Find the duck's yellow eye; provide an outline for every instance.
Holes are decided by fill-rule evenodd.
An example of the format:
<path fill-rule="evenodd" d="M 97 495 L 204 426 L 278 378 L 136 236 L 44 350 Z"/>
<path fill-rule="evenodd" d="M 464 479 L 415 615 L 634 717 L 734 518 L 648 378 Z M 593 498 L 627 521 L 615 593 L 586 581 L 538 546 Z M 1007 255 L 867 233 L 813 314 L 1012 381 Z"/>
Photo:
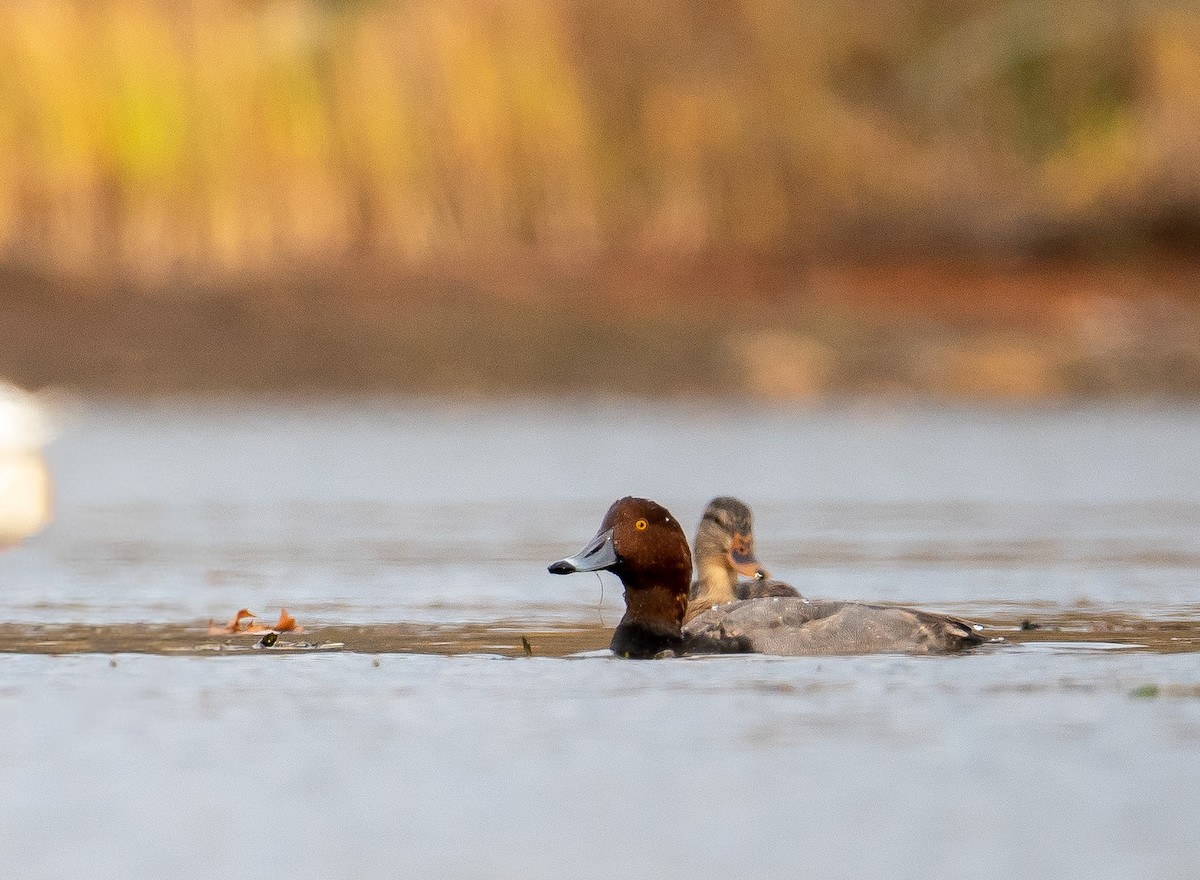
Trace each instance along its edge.
<path fill-rule="evenodd" d="M 648 526 L 648 521 L 644 519 L 640 519 L 635 522 L 635 528 L 640 531 L 645 530 Z"/>

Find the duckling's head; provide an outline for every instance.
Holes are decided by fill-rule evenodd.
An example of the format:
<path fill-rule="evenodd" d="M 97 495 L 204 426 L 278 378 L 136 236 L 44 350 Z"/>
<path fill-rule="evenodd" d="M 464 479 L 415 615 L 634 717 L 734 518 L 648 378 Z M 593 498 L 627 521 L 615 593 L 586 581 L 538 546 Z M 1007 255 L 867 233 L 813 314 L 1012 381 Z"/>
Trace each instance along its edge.
<path fill-rule="evenodd" d="M 691 558 L 685 533 L 674 516 L 662 506 L 648 499 L 625 497 L 615 502 L 608 510 L 595 537 L 577 554 L 550 564 L 549 572 L 556 574 L 606 570 L 618 575 L 625 589 L 626 612 L 613 637 L 612 650 L 619 655 L 633 657 L 651 657 L 666 650 L 680 650 L 682 645 L 681 626 L 687 607 L 691 576 Z"/>
<path fill-rule="evenodd" d="M 696 562 L 702 577 L 713 565 L 719 565 L 727 571 L 732 582 L 734 573 L 764 579 L 769 578 L 770 574 L 757 560 L 755 553 L 751 510 L 748 505 L 735 498 L 722 496 L 715 498 L 709 503 L 702 517 L 695 539 Z"/>

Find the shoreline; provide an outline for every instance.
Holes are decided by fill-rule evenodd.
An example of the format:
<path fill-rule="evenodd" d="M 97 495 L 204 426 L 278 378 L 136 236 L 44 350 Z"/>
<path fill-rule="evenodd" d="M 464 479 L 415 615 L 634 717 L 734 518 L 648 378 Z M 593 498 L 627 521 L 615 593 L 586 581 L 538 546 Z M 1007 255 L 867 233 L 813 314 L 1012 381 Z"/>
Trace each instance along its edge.
<path fill-rule="evenodd" d="M 295 271 L 290 276 L 182 287 L 138 288 L 113 282 L 66 280 L 0 269 L 6 316 L 0 331 L 0 375 L 26 387 L 124 395 L 367 393 L 454 397 L 554 395 L 711 396 L 797 403 L 837 395 L 1031 402 L 1154 395 L 1184 399 L 1200 398 L 1200 263 L 1173 259 L 1104 266 L 1060 262 L 1020 263 L 939 260 L 839 265 L 724 256 L 671 261 L 608 258 L 570 267 L 542 264 L 413 270 L 347 266 Z"/>
<path fill-rule="evenodd" d="M 204 656 L 289 655 L 300 653 L 410 654 L 444 655 L 485 654 L 506 657 L 561 657 L 607 649 L 613 628 L 583 623 L 522 627 L 517 620 L 507 618 L 489 623 L 469 624 L 423 624 L 409 623 L 365 624 L 334 623 L 310 625 L 301 633 L 281 633 L 273 646 L 257 646 L 265 633 L 211 634 L 204 622 L 170 624 L 0 623 L 0 654 L 146 654 L 170 656 Z M 965 615 L 984 626 L 988 637 L 1003 637 L 1004 643 L 985 644 L 981 649 L 1042 643 L 1079 649 L 1120 649 L 1158 653 L 1200 653 L 1200 622 L 1184 613 L 1177 619 L 1110 612 L 1088 612 L 1063 608 L 1030 608 L 1027 614 L 1015 608 L 999 613 Z"/>

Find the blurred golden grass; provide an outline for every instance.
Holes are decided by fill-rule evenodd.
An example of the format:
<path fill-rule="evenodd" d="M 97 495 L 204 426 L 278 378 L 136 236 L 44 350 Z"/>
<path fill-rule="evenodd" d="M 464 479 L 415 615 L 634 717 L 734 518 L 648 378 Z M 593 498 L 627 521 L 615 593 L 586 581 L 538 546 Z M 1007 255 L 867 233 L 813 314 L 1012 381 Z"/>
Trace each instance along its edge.
<path fill-rule="evenodd" d="M 1200 208 L 1200 6 L 1169 0 L 916 0 L 670 0 L 666 2 L 558 0 L 25 0 L 0 6 L 0 259 L 54 273 L 107 273 L 155 282 L 369 257 L 408 265 L 449 258 L 492 260 L 523 251 L 572 259 L 611 251 L 694 253 L 716 248 L 789 253 L 964 249 L 1025 252 L 1057 247 L 1136 248 L 1154 236 L 1193 235 Z"/>

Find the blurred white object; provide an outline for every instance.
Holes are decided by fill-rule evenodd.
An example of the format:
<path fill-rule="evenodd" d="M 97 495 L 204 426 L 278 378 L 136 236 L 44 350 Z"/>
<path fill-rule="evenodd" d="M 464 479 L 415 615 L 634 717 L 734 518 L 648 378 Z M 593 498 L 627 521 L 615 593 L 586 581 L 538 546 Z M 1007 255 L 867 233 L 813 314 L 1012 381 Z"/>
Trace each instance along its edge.
<path fill-rule="evenodd" d="M 49 417 L 38 396 L 0 380 L 0 546 L 13 544 L 44 528 L 51 519 L 51 487 L 49 474 L 42 453 L 43 446 L 52 438 L 53 432 Z"/>

